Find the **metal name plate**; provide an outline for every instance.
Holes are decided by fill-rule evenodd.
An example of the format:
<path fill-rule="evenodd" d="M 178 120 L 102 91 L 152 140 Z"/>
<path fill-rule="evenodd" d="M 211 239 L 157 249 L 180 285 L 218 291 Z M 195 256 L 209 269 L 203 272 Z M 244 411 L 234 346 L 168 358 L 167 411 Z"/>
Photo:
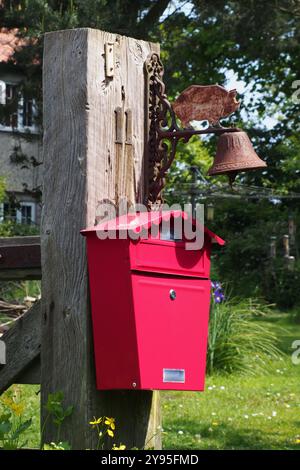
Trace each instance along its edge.
<path fill-rule="evenodd" d="M 185 370 L 183 369 L 163 369 L 163 382 L 166 383 L 185 383 Z"/>

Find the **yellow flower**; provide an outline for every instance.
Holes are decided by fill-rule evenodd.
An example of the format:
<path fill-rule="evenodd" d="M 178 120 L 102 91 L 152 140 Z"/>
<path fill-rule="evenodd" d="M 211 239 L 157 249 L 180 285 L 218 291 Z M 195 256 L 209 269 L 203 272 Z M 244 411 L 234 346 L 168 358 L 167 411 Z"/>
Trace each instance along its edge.
<path fill-rule="evenodd" d="M 109 430 L 108 428 L 107 433 L 110 437 L 114 437 L 114 434 L 112 430 L 110 428 Z"/>
<path fill-rule="evenodd" d="M 115 430 L 115 420 L 114 418 L 110 418 L 106 417 L 105 420 L 105 424 L 111 428 L 113 430 Z"/>
<path fill-rule="evenodd" d="M 24 410 L 24 404 L 20 403 L 18 404 L 14 403 L 11 405 L 11 409 L 17 416 L 21 416 L 23 414 Z"/>
<path fill-rule="evenodd" d="M 1 402 L 6 406 L 15 414 L 18 416 L 22 415 L 22 414 L 24 411 L 25 405 L 22 403 L 16 403 L 11 396 L 5 396 L 1 398 Z"/>
<path fill-rule="evenodd" d="M 295 444 L 300 444 L 300 439 L 296 439 L 295 442 Z"/>
<path fill-rule="evenodd" d="M 126 446 L 122 444 L 121 443 L 119 447 L 114 444 L 112 448 L 112 450 L 125 450 L 126 448 Z"/>
<path fill-rule="evenodd" d="M 90 421 L 89 424 L 94 427 L 101 423 L 102 419 L 101 417 L 97 419 L 94 417 L 94 421 Z"/>
<path fill-rule="evenodd" d="M 2 403 L 7 406 L 10 407 L 14 404 L 13 400 L 8 396 L 5 396 L 1 398 Z"/>
<path fill-rule="evenodd" d="M 218 422 L 212 422 L 213 427 L 214 426 L 218 426 Z"/>

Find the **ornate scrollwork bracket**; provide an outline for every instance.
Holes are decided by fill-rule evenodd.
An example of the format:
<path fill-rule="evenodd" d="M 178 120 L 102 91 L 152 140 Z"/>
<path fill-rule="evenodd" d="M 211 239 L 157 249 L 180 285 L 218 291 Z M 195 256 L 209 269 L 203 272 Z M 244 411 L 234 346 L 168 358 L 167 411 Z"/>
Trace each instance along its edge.
<path fill-rule="evenodd" d="M 162 203 L 161 191 L 165 185 L 165 177 L 175 157 L 177 145 L 180 139 L 187 143 L 193 135 L 208 134 L 220 134 L 224 132 L 236 132 L 240 129 L 222 127 L 218 121 L 216 125 L 212 125 L 202 130 L 195 130 L 191 128 L 180 128 L 177 123 L 175 114 L 165 92 L 165 85 L 163 81 L 164 68 L 158 53 L 154 53 L 145 61 L 146 85 L 147 94 L 146 99 L 146 112 L 148 117 L 147 128 L 148 141 L 146 143 L 145 180 L 146 188 L 146 199 L 145 203 L 151 211 L 152 205 Z"/>

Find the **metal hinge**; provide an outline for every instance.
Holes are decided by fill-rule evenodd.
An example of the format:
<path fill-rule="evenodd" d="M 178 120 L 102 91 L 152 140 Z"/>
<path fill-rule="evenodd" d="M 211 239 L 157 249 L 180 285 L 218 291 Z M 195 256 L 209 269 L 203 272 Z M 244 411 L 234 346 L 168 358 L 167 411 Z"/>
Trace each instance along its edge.
<path fill-rule="evenodd" d="M 106 77 L 111 78 L 114 76 L 115 68 L 114 49 L 114 43 L 108 42 L 106 43 L 105 44 L 105 71 Z"/>

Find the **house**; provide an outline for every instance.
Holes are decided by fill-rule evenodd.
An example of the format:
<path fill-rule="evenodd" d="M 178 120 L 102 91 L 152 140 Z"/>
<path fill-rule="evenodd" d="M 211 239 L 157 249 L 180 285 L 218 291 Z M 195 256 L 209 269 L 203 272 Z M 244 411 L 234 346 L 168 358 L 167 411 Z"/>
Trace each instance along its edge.
<path fill-rule="evenodd" d="M 41 208 L 38 196 L 41 185 L 42 159 L 42 143 L 41 134 L 35 123 L 36 110 L 34 101 L 23 96 L 19 86 L 24 76 L 21 69 L 14 64 L 12 57 L 15 50 L 24 44 L 24 40 L 18 38 L 16 29 L 9 30 L 5 28 L 0 28 L 0 106 L 1 110 L 0 117 L 0 178 L 5 180 L 6 198 L 4 202 L 0 201 L 0 222 L 10 219 L 20 223 L 33 224 L 39 224 Z"/>

